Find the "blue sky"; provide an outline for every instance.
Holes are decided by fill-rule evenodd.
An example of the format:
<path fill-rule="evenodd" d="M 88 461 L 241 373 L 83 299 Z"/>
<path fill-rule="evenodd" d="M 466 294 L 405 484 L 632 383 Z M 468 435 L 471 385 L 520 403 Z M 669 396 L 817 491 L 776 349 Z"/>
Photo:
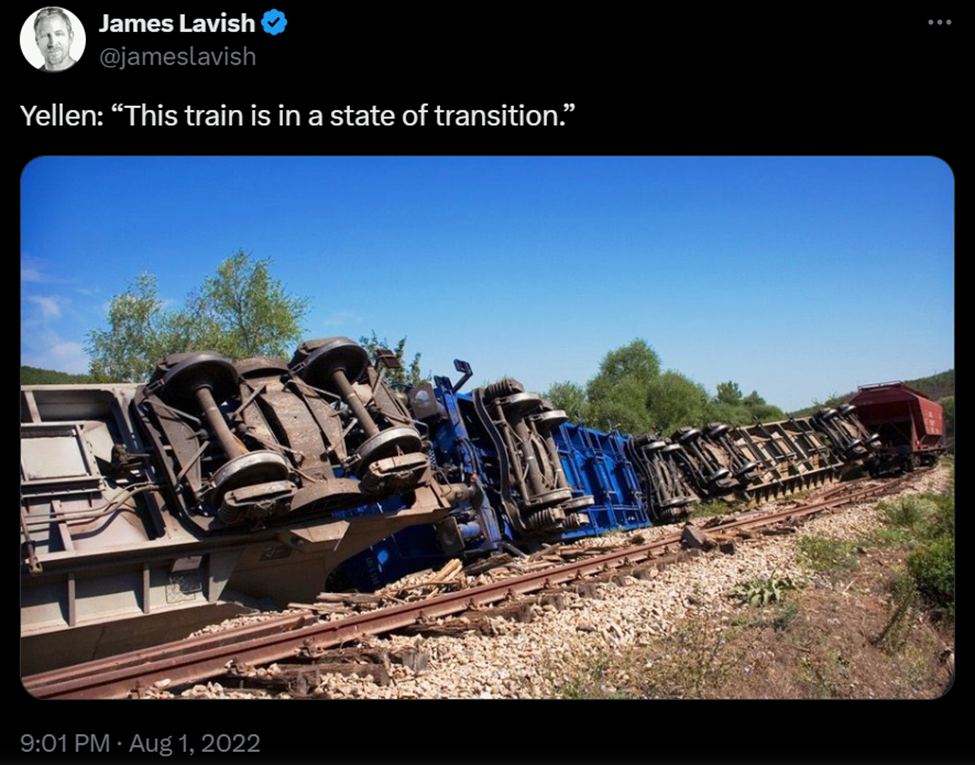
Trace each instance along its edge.
<path fill-rule="evenodd" d="M 408 352 L 421 352 L 424 371 L 453 375 L 454 357 L 472 363 L 475 384 L 510 374 L 537 391 L 561 380 L 587 381 L 607 351 L 643 337 L 658 351 L 665 368 L 674 368 L 708 387 L 729 379 L 790 411 L 860 384 L 928 375 L 954 366 L 954 181 L 951 169 L 936 158 L 416 157 L 124 157 L 43 157 L 25 167 L 21 187 L 21 363 L 73 372 L 86 371 L 85 332 L 105 326 L 107 304 L 142 270 L 157 275 L 162 297 L 176 305 L 239 248 L 272 261 L 271 271 L 294 293 L 311 299 L 305 337 L 380 335 L 392 341 L 408 335 Z"/>

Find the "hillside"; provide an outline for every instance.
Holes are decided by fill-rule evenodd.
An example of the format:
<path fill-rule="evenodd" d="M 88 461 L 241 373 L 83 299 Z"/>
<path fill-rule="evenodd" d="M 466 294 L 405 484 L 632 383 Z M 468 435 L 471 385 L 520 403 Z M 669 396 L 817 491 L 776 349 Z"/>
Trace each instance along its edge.
<path fill-rule="evenodd" d="M 87 375 L 81 374 L 73 374 L 21 365 L 21 385 L 64 384 L 70 384 L 87 383 L 90 379 Z"/>
<path fill-rule="evenodd" d="M 933 400 L 938 400 L 945 397 L 954 396 L 955 382 L 955 376 L 954 369 L 926 377 L 905 381 L 905 382 L 921 391 L 927 396 Z"/>
<path fill-rule="evenodd" d="M 901 381 L 922 392 L 929 398 L 935 401 L 954 396 L 955 378 L 954 368 L 952 369 L 925 377 Z M 833 406 L 849 401 L 857 394 L 856 390 L 837 396 L 832 396 L 820 403 L 789 413 L 789 416 L 796 417 L 808 416 L 824 405 Z M 875 382 L 894 382 L 892 381 L 879 381 Z"/>

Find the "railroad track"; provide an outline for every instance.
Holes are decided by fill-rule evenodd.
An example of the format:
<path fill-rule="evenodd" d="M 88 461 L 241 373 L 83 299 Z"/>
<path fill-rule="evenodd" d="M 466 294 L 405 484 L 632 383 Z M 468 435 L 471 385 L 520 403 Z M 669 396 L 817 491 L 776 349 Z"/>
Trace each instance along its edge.
<path fill-rule="evenodd" d="M 297 657 L 313 657 L 326 650 L 367 636 L 386 633 L 572 583 L 602 574 L 621 575 L 659 566 L 680 558 L 683 530 L 644 544 L 631 546 L 595 556 L 425 599 L 323 622 L 311 613 L 291 614 L 229 631 L 214 633 L 23 678 L 25 689 L 38 698 L 124 698 L 161 682 L 176 688 L 225 674 L 231 666 L 240 674 L 249 668 Z M 768 513 L 750 513 L 703 527 L 704 534 L 719 538 L 775 526 L 897 490 L 913 477 L 909 475 L 882 483 L 863 481 L 840 485 L 798 505 Z"/>

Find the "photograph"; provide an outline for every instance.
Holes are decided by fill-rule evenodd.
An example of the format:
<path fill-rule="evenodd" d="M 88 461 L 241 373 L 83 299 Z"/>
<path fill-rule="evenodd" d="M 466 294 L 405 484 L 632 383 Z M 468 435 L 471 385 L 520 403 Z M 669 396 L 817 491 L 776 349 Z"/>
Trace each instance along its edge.
<path fill-rule="evenodd" d="M 20 680 L 37 699 L 857 699 L 941 699 L 954 683 L 954 565 L 955 167 L 929 154 L 639 155 L 606 154 L 172 155 L 81 153 L 66 145 L 26 160 L 20 175 L 21 343 Z M 175 754 L 261 752 L 261 734 L 240 726 L 165 744 Z M 56 737 L 24 743 L 39 752 L 67 752 Z M 161 745 L 140 739 L 130 753 Z"/>

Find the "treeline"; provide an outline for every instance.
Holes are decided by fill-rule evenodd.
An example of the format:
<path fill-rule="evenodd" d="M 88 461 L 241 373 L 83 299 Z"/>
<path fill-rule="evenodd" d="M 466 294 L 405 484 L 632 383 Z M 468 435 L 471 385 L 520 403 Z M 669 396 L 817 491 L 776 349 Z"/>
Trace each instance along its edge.
<path fill-rule="evenodd" d="M 927 397 L 941 404 L 944 409 L 946 436 L 950 446 L 954 441 L 954 385 L 955 373 L 953 369 L 925 377 L 901 381 L 923 393 Z M 833 394 L 822 401 L 814 401 L 812 405 L 789 414 L 794 417 L 803 417 L 811 414 L 822 407 L 834 407 L 850 401 L 858 394 L 854 391 L 841 395 Z"/>
<path fill-rule="evenodd" d="M 91 382 L 91 378 L 87 375 L 83 374 L 72 374 L 51 370 L 21 365 L 21 385 L 77 384 L 87 383 Z"/>
<path fill-rule="evenodd" d="M 953 397 L 955 390 L 955 375 L 954 368 L 937 374 L 913 380 L 904 381 L 909 385 L 921 391 L 929 398 L 936 400 L 948 397 Z"/>
<path fill-rule="evenodd" d="M 768 404 L 755 390 L 745 397 L 737 383 L 730 381 L 720 383 L 713 397 L 701 384 L 674 370 L 661 371 L 661 358 L 645 340 L 637 339 L 625 346 L 612 350 L 605 355 L 596 374 L 584 385 L 572 382 L 555 383 L 545 394 L 557 409 L 563 409 L 573 420 L 601 429 L 615 427 L 625 432 L 636 434 L 659 432 L 667 435 L 679 426 L 718 421 L 735 425 L 786 418 L 781 408 Z"/>

